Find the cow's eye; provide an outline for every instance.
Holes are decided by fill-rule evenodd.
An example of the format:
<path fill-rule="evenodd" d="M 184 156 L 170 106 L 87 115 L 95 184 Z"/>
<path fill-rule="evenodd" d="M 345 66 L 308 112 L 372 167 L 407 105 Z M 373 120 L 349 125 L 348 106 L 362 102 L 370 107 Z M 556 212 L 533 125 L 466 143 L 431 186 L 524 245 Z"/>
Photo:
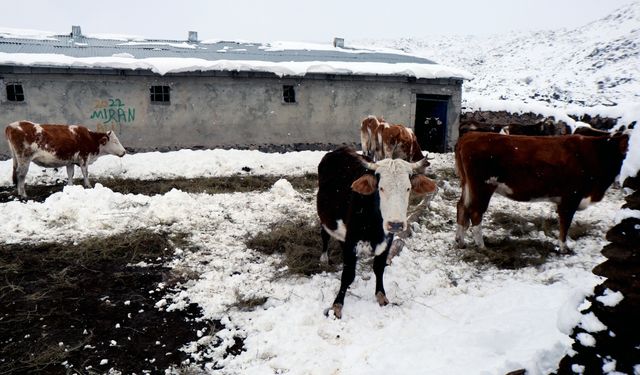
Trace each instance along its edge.
<path fill-rule="evenodd" d="M 384 188 L 380 187 L 379 190 L 380 192 L 384 192 Z"/>
<path fill-rule="evenodd" d="M 410 191 L 410 188 L 407 188 L 406 190 L 407 192 Z"/>

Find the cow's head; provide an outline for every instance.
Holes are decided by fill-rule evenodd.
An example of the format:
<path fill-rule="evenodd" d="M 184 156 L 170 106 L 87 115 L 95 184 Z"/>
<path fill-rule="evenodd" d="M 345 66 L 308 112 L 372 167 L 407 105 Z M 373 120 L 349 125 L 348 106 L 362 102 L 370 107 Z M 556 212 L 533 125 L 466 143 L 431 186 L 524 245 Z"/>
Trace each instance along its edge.
<path fill-rule="evenodd" d="M 366 168 L 375 171 L 375 175 L 366 174 L 356 180 L 352 184 L 352 189 L 356 192 L 364 195 L 379 194 L 380 210 L 383 221 L 383 229 L 386 234 L 400 232 L 407 229 L 407 209 L 411 189 L 418 194 L 425 194 L 435 191 L 436 187 L 435 183 L 422 174 L 429 163 L 426 158 L 417 162 L 410 163 L 400 159 L 384 159 L 374 163 L 365 163 Z"/>
<path fill-rule="evenodd" d="M 110 154 L 115 155 L 121 157 L 125 155 L 126 151 L 113 131 L 108 131 L 105 135 L 101 137 L 99 141 L 100 143 L 100 152 L 103 154 Z"/>

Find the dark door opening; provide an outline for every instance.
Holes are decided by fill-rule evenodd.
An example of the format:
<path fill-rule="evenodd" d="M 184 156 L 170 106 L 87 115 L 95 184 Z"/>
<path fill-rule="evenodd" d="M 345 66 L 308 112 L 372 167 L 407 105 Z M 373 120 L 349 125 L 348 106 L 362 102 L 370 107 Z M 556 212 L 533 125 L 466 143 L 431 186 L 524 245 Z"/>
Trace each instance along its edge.
<path fill-rule="evenodd" d="M 438 95 L 416 94 L 416 106 L 414 130 L 419 144 L 423 151 L 436 152 L 445 152 L 446 148 L 447 122 L 447 115 L 449 96 Z"/>

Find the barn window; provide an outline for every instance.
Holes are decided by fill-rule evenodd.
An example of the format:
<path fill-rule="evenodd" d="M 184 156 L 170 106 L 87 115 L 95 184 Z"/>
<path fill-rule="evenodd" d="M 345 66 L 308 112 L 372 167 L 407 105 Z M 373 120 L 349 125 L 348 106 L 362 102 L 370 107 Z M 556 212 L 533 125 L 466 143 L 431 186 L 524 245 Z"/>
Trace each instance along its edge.
<path fill-rule="evenodd" d="M 150 87 L 150 96 L 151 102 L 160 103 L 170 103 L 170 86 L 165 86 L 155 85 Z"/>
<path fill-rule="evenodd" d="M 23 88 L 21 84 L 12 83 L 6 85 L 7 99 L 9 101 L 19 102 L 23 102 L 25 98 Z"/>
<path fill-rule="evenodd" d="M 290 85 L 283 85 L 283 99 L 284 103 L 294 103 L 296 102 L 295 95 L 295 91 L 294 86 Z"/>

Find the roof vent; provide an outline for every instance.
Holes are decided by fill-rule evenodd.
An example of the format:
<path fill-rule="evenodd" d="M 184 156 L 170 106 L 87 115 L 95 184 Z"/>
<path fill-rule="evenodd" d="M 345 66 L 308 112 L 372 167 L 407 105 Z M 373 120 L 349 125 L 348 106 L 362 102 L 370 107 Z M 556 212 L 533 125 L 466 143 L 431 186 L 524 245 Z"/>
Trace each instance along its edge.
<path fill-rule="evenodd" d="M 344 48 L 344 39 L 342 38 L 336 38 L 338 37 L 334 38 L 333 43 L 334 47 L 340 48 Z"/>
<path fill-rule="evenodd" d="M 82 37 L 81 28 L 80 26 L 72 26 L 72 28 L 71 37 L 76 38 Z"/>
<path fill-rule="evenodd" d="M 198 36 L 197 31 L 189 31 L 188 34 L 188 41 L 191 42 L 197 42 L 198 40 Z"/>

